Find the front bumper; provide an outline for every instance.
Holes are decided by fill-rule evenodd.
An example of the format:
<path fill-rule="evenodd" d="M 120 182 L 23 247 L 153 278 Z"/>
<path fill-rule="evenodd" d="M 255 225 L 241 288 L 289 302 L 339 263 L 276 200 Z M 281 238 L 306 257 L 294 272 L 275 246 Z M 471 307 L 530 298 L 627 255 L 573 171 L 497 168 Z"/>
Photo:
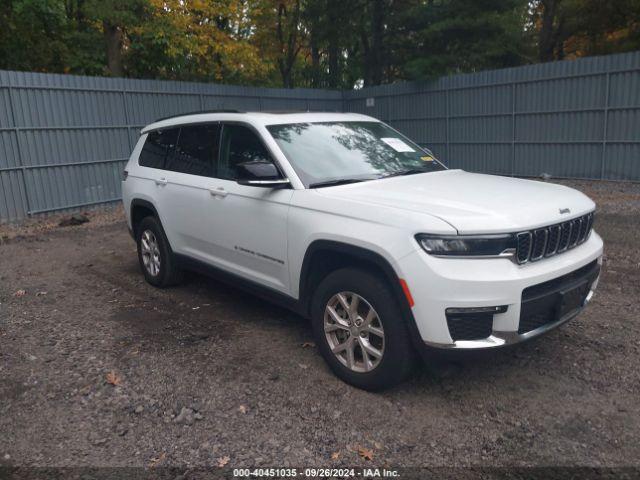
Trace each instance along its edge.
<path fill-rule="evenodd" d="M 451 343 L 444 344 L 429 342 L 425 342 L 426 345 L 433 348 L 450 349 L 462 349 L 473 350 L 499 347 L 511 345 L 519 343 L 535 338 L 544 334 L 567 322 L 577 316 L 586 306 L 593 296 L 598 279 L 597 277 L 579 308 L 570 312 L 556 320 L 550 320 L 539 327 L 523 333 L 513 332 L 506 332 L 493 330 L 491 335 L 485 339 L 471 340 L 458 340 Z"/>
<path fill-rule="evenodd" d="M 602 252 L 602 239 L 594 232 L 585 243 L 572 251 L 531 264 L 521 266 L 504 259 L 442 259 L 431 257 L 421 250 L 402 259 L 398 266 L 407 282 L 415 300 L 412 313 L 423 343 L 427 346 L 442 349 L 482 349 L 506 346 L 532 339 L 554 329 L 578 315 L 590 300 L 597 285 Z M 470 340 L 454 340 L 451 335 L 445 312 L 447 308 L 484 307 L 485 306 L 508 306 L 507 312 L 494 314 L 486 337 Z M 521 320 L 527 316 L 531 306 L 547 300 L 556 301 L 560 292 L 577 282 L 588 282 L 588 288 L 579 307 L 560 315 L 550 315 L 546 318 L 536 320 L 539 326 L 522 331 Z M 534 299 L 530 299 L 527 292 L 534 291 L 538 285 L 548 285 L 544 292 L 538 291 Z M 577 271 L 583 277 L 578 278 L 573 273 Z M 568 278 L 566 282 L 560 281 L 561 277 Z M 414 255 L 419 256 L 421 261 L 417 261 Z"/>

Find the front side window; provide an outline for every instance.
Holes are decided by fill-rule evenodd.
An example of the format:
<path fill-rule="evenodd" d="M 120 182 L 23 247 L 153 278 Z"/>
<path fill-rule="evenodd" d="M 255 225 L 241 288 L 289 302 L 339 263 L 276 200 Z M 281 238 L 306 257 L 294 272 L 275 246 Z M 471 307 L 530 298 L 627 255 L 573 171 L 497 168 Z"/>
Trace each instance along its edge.
<path fill-rule="evenodd" d="M 217 176 L 222 179 L 237 180 L 239 176 L 238 164 L 249 162 L 273 162 L 271 156 L 258 135 L 251 129 L 243 125 L 225 124 L 222 131 L 222 139 L 221 152 Z"/>
<path fill-rule="evenodd" d="M 147 137 L 139 158 L 139 165 L 146 167 L 160 169 L 164 169 L 165 160 L 172 151 L 175 146 L 178 136 L 179 129 L 175 128 L 173 129 L 157 130 L 148 133 Z"/>
<path fill-rule="evenodd" d="M 165 169 L 177 172 L 201 176 L 205 176 L 210 177 L 214 176 L 214 169 L 217 161 L 218 153 L 220 128 L 219 124 L 203 124 L 199 125 L 183 126 L 180 131 L 176 147 L 171 155 L 167 157 Z"/>
<path fill-rule="evenodd" d="M 306 187 L 343 181 L 358 181 L 371 180 L 389 176 L 437 171 L 445 169 L 443 165 L 435 159 L 431 152 L 417 145 L 391 128 L 379 122 L 319 122 L 278 125 L 272 125 L 267 128 L 282 150 Z"/>

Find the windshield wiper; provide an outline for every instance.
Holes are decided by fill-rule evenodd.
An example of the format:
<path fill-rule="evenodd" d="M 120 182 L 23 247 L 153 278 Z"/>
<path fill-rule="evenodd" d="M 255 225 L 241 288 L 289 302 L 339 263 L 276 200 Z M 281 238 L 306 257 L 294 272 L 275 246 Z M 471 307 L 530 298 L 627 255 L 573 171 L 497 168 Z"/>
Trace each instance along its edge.
<path fill-rule="evenodd" d="M 413 168 L 415 169 L 409 169 L 401 170 L 384 175 L 378 178 L 386 178 L 398 176 L 402 176 L 418 174 L 425 173 L 429 172 L 431 170 L 421 169 L 417 169 Z"/>
<path fill-rule="evenodd" d="M 313 183 L 309 185 L 309 188 L 317 188 L 334 186 L 360 182 L 365 181 L 361 179 L 349 178 L 345 178 L 343 179 L 336 179 Z"/>

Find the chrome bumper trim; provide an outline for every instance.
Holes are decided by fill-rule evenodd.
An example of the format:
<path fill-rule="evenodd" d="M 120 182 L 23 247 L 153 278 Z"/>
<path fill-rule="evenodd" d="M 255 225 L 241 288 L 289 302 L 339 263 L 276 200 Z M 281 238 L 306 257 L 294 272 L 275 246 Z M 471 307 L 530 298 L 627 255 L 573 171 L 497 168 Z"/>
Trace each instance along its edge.
<path fill-rule="evenodd" d="M 549 323 L 531 331 L 521 334 L 516 331 L 511 332 L 501 331 L 493 331 L 491 336 L 484 339 L 476 340 L 461 340 L 445 344 L 425 341 L 424 343 L 429 347 L 448 350 L 455 349 L 464 349 L 468 350 L 494 348 L 506 346 L 521 343 L 544 334 L 552 330 L 569 321 L 581 313 L 594 294 L 594 290 L 598 280 L 596 279 L 591 289 L 587 295 L 581 307 L 570 313 L 564 317 L 554 322 Z"/>

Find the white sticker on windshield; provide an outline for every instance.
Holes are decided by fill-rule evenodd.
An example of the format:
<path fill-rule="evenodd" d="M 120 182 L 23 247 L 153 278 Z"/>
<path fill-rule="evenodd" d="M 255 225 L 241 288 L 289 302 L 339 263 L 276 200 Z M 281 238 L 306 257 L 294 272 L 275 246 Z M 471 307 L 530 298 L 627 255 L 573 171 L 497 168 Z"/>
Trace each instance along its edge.
<path fill-rule="evenodd" d="M 399 138 L 389 137 L 381 138 L 382 141 L 398 152 L 415 152 L 415 150 L 408 145 Z"/>

